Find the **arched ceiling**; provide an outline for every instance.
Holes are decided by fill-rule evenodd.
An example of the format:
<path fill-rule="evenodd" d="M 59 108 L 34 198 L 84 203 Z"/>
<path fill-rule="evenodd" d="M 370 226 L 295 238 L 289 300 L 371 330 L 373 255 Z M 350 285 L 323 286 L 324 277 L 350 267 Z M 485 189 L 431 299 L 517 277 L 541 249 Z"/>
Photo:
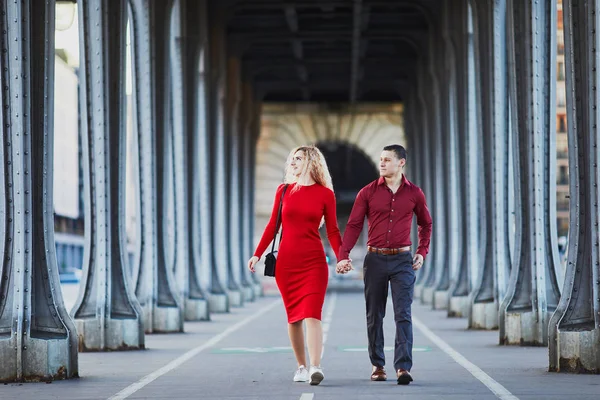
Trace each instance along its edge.
<path fill-rule="evenodd" d="M 238 0 L 231 2 L 227 12 L 227 30 L 229 47 L 241 56 L 244 74 L 253 81 L 258 94 L 264 101 L 317 102 L 361 102 L 370 101 L 397 102 L 402 100 L 419 54 L 425 47 L 430 18 L 428 10 L 435 1 L 419 0 L 288 0 Z"/>

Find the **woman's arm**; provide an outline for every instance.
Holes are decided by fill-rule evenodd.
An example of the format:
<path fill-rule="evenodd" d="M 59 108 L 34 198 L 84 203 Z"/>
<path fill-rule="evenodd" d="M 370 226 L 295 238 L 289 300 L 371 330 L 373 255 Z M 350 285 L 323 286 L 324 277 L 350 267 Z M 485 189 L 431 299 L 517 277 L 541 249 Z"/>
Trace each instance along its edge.
<path fill-rule="evenodd" d="M 336 201 L 334 192 L 330 190 L 327 190 L 327 194 L 325 200 L 324 215 L 328 239 L 331 246 L 335 254 L 338 262 L 339 260 L 340 249 L 342 241 L 337 221 L 336 205 Z"/>
<path fill-rule="evenodd" d="M 273 207 L 270 219 L 265 228 L 261 238 L 255 250 L 254 255 L 259 258 L 263 255 L 268 246 L 272 242 L 276 229 L 277 229 L 276 224 L 277 216 L 279 208 L 279 204 L 281 199 L 281 195 L 285 184 L 281 184 L 276 191 Z"/>

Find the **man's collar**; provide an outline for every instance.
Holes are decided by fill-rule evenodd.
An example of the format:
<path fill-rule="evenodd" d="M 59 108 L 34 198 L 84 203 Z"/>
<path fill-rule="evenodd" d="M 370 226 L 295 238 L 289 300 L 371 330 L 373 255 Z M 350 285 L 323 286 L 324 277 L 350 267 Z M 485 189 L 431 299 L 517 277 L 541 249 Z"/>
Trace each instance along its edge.
<path fill-rule="evenodd" d="M 407 179 L 405 174 L 402 174 L 401 185 L 399 186 L 408 185 L 406 186 L 410 186 L 413 184 Z M 386 183 L 385 179 L 384 177 L 380 177 L 378 180 L 377 184 L 380 185 L 385 185 Z"/>

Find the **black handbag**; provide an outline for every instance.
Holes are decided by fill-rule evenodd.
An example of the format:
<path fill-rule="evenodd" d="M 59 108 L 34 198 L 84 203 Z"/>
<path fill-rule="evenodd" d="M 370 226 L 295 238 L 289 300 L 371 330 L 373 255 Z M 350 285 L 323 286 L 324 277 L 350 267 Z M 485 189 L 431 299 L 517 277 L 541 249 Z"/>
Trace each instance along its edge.
<path fill-rule="evenodd" d="M 287 189 L 288 185 L 285 185 L 283 189 L 281 197 L 277 216 L 275 233 L 272 246 L 271 252 L 266 255 L 264 265 L 265 263 L 264 274 L 266 276 L 275 277 L 276 265 L 277 254 L 277 250 L 275 250 L 275 244 L 277 237 L 281 216 L 283 200 L 285 193 Z M 282 234 L 281 232 L 280 243 Z"/>

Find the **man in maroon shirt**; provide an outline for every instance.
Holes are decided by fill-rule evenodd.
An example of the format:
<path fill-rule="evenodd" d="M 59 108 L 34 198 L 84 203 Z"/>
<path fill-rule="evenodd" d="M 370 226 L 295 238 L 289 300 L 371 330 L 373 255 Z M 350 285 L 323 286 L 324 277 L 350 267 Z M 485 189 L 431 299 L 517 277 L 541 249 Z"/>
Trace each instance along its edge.
<path fill-rule="evenodd" d="M 373 366 L 371 381 L 386 381 L 383 326 L 388 290 L 390 283 L 396 324 L 395 352 L 394 363 L 398 384 L 409 384 L 413 379 L 410 373 L 412 365 L 412 346 L 413 338 L 411 316 L 411 308 L 415 279 L 415 271 L 421 268 L 425 257 L 428 253 L 432 228 L 432 222 L 422 190 L 407 179 L 403 173 L 406 162 L 406 150 L 400 145 L 385 146 L 380 159 L 380 178 L 364 187 L 358 194 L 352 209 L 345 231 L 339 257 L 340 261 L 336 269 L 338 273 L 345 273 L 352 269 L 349 253 L 356 243 L 362 229 L 365 216 L 368 222 L 368 251 L 364 261 L 364 276 L 369 357 Z M 419 243 L 414 258 L 411 252 L 410 232 L 413 214 L 417 217 Z"/>

